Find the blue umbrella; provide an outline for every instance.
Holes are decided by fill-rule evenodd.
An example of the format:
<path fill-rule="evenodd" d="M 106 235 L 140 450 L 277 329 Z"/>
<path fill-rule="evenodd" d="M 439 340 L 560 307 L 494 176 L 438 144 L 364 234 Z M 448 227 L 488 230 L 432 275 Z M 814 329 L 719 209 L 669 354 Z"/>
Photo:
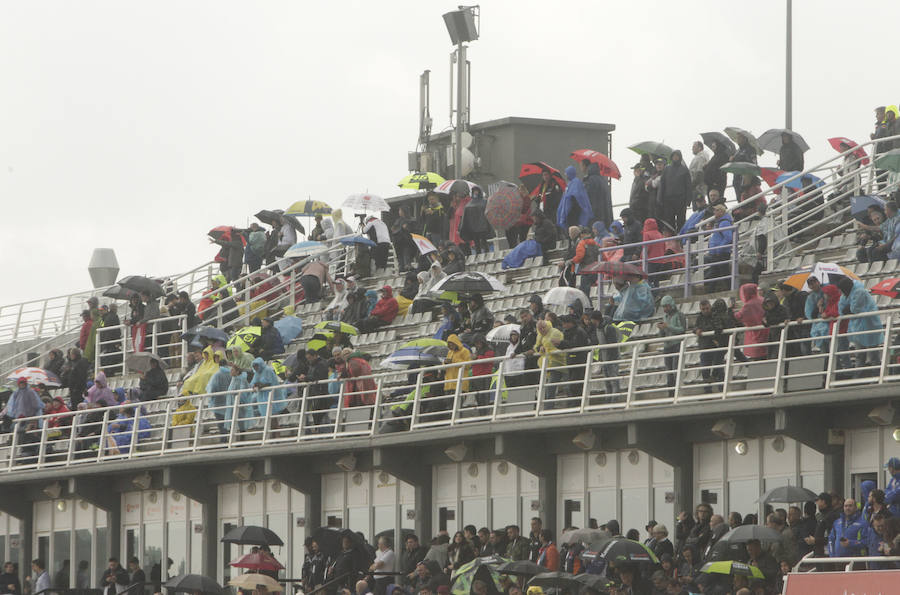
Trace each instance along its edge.
<path fill-rule="evenodd" d="M 322 242 L 310 241 L 302 241 L 290 247 L 285 253 L 285 257 L 295 258 L 299 258 L 323 252 L 327 250 L 327 247 Z"/>
<path fill-rule="evenodd" d="M 302 333 L 302 323 L 300 318 L 295 316 L 285 316 L 274 322 L 274 326 L 279 332 L 285 344 L 289 343 Z"/>
<path fill-rule="evenodd" d="M 796 190 L 806 189 L 806 191 L 810 191 L 825 185 L 825 182 L 816 176 L 809 174 L 797 177 L 785 184 L 789 189 Z M 796 171 L 786 172 L 778 176 L 775 181 L 776 185 L 780 184 L 801 173 Z"/>
<path fill-rule="evenodd" d="M 358 244 L 365 245 L 371 247 L 375 247 L 377 244 L 368 238 L 360 235 L 358 236 L 354 236 L 342 238 L 340 241 L 341 244 L 348 245 Z"/>
<path fill-rule="evenodd" d="M 861 196 L 855 196 L 851 198 L 851 215 L 856 219 L 867 224 L 872 224 L 867 209 L 871 206 L 879 206 L 883 211 L 885 200 L 877 196 L 863 195 Z"/>
<path fill-rule="evenodd" d="M 405 347 L 397 350 L 382 361 L 382 366 L 387 368 L 400 369 L 438 365 L 442 363 L 441 359 L 438 351 L 431 347 Z"/>

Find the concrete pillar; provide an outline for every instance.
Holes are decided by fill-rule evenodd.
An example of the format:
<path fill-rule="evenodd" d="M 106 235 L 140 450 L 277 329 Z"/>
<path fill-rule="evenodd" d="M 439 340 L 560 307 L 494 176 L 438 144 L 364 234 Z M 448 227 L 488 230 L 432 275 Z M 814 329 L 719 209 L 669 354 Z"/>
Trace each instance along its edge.
<path fill-rule="evenodd" d="M 310 471 L 307 464 L 298 464 L 297 459 L 269 457 L 263 460 L 262 478 L 276 480 L 304 494 L 305 498 L 304 506 L 307 534 L 321 526 L 322 496 L 322 485 L 321 474 Z M 295 544 L 296 547 L 303 544 Z"/>
<path fill-rule="evenodd" d="M 33 516 L 34 504 L 27 496 L 25 490 L 21 487 L 12 487 L 4 486 L 0 493 L 0 511 L 19 520 L 20 551 L 19 578 L 22 585 L 26 576 L 30 575 L 30 561 L 35 557 L 32 548 L 33 522 Z"/>
<path fill-rule="evenodd" d="M 544 438 L 539 436 L 524 437 L 510 434 L 496 435 L 494 441 L 494 456 L 517 466 L 539 477 L 539 496 L 540 516 L 544 527 L 557 528 L 557 471 L 556 456 L 552 454 Z M 523 519 L 523 532 L 527 535 L 528 519 Z"/>
<path fill-rule="evenodd" d="M 824 480 L 823 484 L 825 491 L 835 490 L 840 494 L 846 494 L 844 482 L 845 480 L 845 453 L 843 447 L 835 448 L 833 447 L 824 452 Z"/>
<path fill-rule="evenodd" d="M 676 515 L 683 510 L 691 514 L 694 508 L 693 443 L 683 438 L 691 433 L 687 431 L 674 431 L 667 425 L 655 423 L 629 423 L 626 429 L 626 443 L 629 448 L 637 448 L 673 467 L 674 500 L 674 508 Z"/>
<path fill-rule="evenodd" d="M 202 540 L 202 555 L 201 564 L 202 572 L 205 576 L 216 577 L 218 569 L 218 485 L 197 479 L 203 475 L 201 470 L 194 468 L 176 468 L 168 467 L 163 469 L 162 476 L 162 487 L 178 492 L 202 505 L 202 523 L 203 527 Z"/>
<path fill-rule="evenodd" d="M 122 500 L 120 492 L 114 490 L 110 490 L 108 485 L 86 478 L 69 478 L 68 483 L 68 492 L 71 497 L 87 501 L 94 506 L 103 510 L 107 513 L 108 540 L 109 555 L 122 559 L 121 543 L 122 521 Z"/>
<path fill-rule="evenodd" d="M 415 532 L 424 543 L 431 536 L 432 512 L 432 468 L 430 464 L 424 464 L 422 460 L 417 458 L 406 449 L 395 449 L 375 448 L 372 455 L 373 459 L 372 463 L 373 469 L 382 470 L 403 481 L 412 485 L 415 490 Z M 403 544 L 395 543 L 395 549 L 400 549 Z M 396 535 L 395 542 L 399 539 Z"/>

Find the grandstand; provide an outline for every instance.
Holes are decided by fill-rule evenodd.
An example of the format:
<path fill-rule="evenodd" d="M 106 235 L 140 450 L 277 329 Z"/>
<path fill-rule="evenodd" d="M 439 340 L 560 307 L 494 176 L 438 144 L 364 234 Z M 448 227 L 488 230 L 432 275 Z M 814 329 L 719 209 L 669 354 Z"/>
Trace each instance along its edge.
<path fill-rule="evenodd" d="M 447 391 L 442 365 L 412 371 L 384 369 L 379 362 L 408 341 L 434 335 L 440 323 L 433 313 L 407 314 L 375 332 L 354 337 L 354 348 L 372 355 L 374 389 L 341 382 L 337 392 L 322 394 L 306 383 L 283 385 L 292 395 L 282 402 L 269 390 L 268 402 L 247 403 L 228 394 L 177 396 L 177 383 L 186 363 L 186 349 L 165 351 L 171 392 L 137 411 L 124 447 L 109 428 L 124 406 L 57 415 L 74 420 L 83 437 L 73 437 L 44 418 L 19 420 L 0 440 L 0 553 L 14 561 L 43 556 L 55 569 L 63 559 L 90 560 L 91 584 L 97 583 L 108 553 L 174 560 L 172 574 L 194 571 L 227 581 L 238 546 L 218 543 L 231 526 L 247 524 L 270 526 L 286 541 L 280 553 L 286 576 L 300 576 L 304 538 L 318 526 L 349 527 L 371 540 L 380 532 L 412 530 L 422 537 L 471 525 L 499 527 L 541 517 L 546 527 L 582 526 L 616 517 L 624 528 L 643 528 L 649 518 L 674 526 L 676 514 L 703 501 L 719 512 L 761 513 L 760 495 L 771 488 L 786 484 L 856 496 L 864 479 L 885 485 L 884 460 L 900 454 L 895 407 L 900 368 L 895 347 L 900 309 L 880 295 L 878 313 L 843 315 L 844 319 L 878 318 L 883 327 L 883 341 L 851 355 L 876 362 L 847 370 L 839 338 L 840 324 L 832 325 L 826 350 L 807 349 L 814 339 L 793 339 L 785 331 L 767 345 L 773 358 L 704 365 L 698 336 L 685 334 L 670 372 L 654 317 L 639 321 L 630 337 L 617 348 L 615 385 L 597 365 L 569 364 L 570 380 L 551 386 L 546 363 L 529 378 L 505 369 L 502 356 L 487 390 L 456 381 Z M 669 271 L 654 295 L 671 295 L 689 320 L 699 312 L 701 299 L 731 298 L 751 268 L 741 259 L 765 232 L 768 253 L 759 284 L 769 287 L 802 267 L 825 261 L 844 266 L 861 278 L 867 288 L 897 273 L 898 260 L 858 264 L 849 199 L 855 195 L 894 192 L 900 183 L 868 165 L 856 170 L 851 184 L 837 171 L 846 155 L 839 155 L 766 190 L 768 224 L 751 217 L 736 224 L 728 291 L 706 293 L 704 253 L 708 232 L 697 232 L 682 270 Z M 276 276 L 247 275 L 227 285 L 235 303 L 219 308 L 211 324 L 234 331 L 256 316 L 294 314 L 302 320 L 303 332 L 285 349 L 289 354 L 306 345 L 325 316 L 324 305 L 298 302 L 298 276 L 307 259 L 284 259 Z M 42 361 L 50 350 L 72 343 L 81 304 L 94 291 L 0 309 L 0 340 L 11 346 L 1 364 L 4 376 L 20 365 Z M 496 319 L 522 310 L 531 294 L 543 295 L 558 283 L 564 241 L 542 266 L 539 256 L 514 269 L 501 268 L 509 249 L 499 236 L 489 252 L 467 257 L 466 268 L 497 276 L 507 289 L 485 297 Z M 165 280 L 171 290 L 185 290 L 197 301 L 207 289 L 214 270 L 207 264 Z M 171 318 L 172 328 L 153 337 L 154 349 L 170 346 L 188 328 L 184 316 Z M 390 268 L 360 282 L 366 287 L 402 286 L 403 277 Z M 338 241 L 322 257 L 335 276 L 345 269 L 348 256 Z M 821 179 L 818 203 L 790 183 L 810 173 Z M 725 331 L 728 355 L 741 348 L 749 329 L 739 327 Z M 111 387 L 134 388 L 140 379 L 123 366 L 111 380 Z M 185 423 L 175 423 L 186 401 L 196 409 Z M 130 343 L 124 326 L 120 350 L 112 355 L 127 356 Z M 607 280 L 600 280 L 604 296 L 614 292 Z M 596 347 L 573 350 L 591 357 Z"/>

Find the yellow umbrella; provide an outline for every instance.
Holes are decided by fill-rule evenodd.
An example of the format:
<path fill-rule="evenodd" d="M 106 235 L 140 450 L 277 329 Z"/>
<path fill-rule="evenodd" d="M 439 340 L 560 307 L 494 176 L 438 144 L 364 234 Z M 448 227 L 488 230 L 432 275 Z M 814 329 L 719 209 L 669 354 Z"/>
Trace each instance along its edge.
<path fill-rule="evenodd" d="M 258 591 L 262 586 L 269 592 L 284 592 L 284 587 L 271 577 L 267 575 L 256 573 L 246 573 L 236 577 L 229 581 L 229 585 L 237 587 L 244 590 L 249 590 Z"/>
<path fill-rule="evenodd" d="M 784 283 L 792 286 L 801 291 L 809 291 L 809 287 L 807 281 L 810 276 L 816 277 L 822 285 L 832 284 L 837 282 L 842 277 L 848 277 L 855 280 L 860 280 L 858 276 L 847 268 L 833 263 L 820 262 L 810 266 L 804 267 L 789 277 Z"/>
<path fill-rule="evenodd" d="M 444 177 L 432 172 L 416 172 L 405 177 L 399 181 L 398 186 L 402 188 L 416 189 L 420 190 L 433 188 L 445 181 Z"/>
<path fill-rule="evenodd" d="M 285 212 L 285 214 L 311 217 L 317 215 L 326 215 L 331 213 L 332 209 L 328 204 L 321 201 L 311 200 L 303 200 L 293 203 Z"/>

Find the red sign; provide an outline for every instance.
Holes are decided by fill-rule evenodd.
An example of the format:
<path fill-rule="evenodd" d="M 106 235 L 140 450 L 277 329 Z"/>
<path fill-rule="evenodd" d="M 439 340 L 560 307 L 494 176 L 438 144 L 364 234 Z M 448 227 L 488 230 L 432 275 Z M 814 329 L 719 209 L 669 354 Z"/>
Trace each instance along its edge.
<path fill-rule="evenodd" d="M 876 571 L 828 572 L 822 573 L 791 573 L 785 577 L 784 595 L 893 595 L 900 592 L 900 570 Z"/>

